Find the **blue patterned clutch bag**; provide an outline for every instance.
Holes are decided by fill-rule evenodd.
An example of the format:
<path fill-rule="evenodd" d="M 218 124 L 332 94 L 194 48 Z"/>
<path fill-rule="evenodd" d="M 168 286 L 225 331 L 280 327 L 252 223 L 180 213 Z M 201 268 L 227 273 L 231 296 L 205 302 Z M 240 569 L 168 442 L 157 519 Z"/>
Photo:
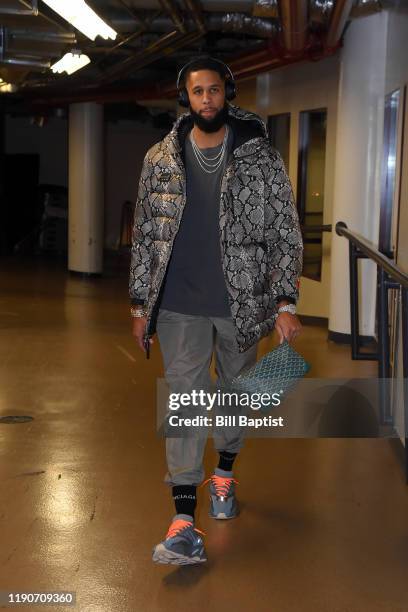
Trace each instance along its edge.
<path fill-rule="evenodd" d="M 310 369 L 311 366 L 289 344 L 286 340 L 284 342 L 261 358 L 254 366 L 242 372 L 231 381 L 230 385 L 234 391 L 249 393 L 268 393 L 270 396 L 277 392 L 284 393 L 294 386 L 298 380 L 304 376 Z"/>

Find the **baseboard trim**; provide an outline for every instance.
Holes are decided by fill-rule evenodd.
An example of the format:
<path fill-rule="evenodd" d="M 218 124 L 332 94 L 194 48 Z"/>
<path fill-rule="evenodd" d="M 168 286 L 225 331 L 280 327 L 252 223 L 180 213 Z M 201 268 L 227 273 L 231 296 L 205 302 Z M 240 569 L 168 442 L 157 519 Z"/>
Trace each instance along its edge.
<path fill-rule="evenodd" d="M 324 317 L 315 316 L 309 315 L 298 314 L 298 317 L 301 323 L 307 325 L 313 325 L 327 328 L 328 326 L 328 318 Z"/>
<path fill-rule="evenodd" d="M 328 330 L 328 339 L 339 344 L 351 344 L 351 334 L 336 332 Z M 359 341 L 361 345 L 368 345 L 376 343 L 376 339 L 372 336 L 364 335 L 359 335 Z"/>

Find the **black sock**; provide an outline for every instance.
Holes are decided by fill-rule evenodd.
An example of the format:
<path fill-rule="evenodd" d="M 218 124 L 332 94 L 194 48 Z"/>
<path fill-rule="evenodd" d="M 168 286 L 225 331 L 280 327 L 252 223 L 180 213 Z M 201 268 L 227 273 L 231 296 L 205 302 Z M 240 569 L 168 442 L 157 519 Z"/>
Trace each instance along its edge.
<path fill-rule="evenodd" d="M 218 468 L 227 471 L 231 471 L 234 460 L 237 455 L 237 453 L 230 453 L 226 451 L 220 451 L 219 454 L 220 456 L 219 461 Z"/>
<path fill-rule="evenodd" d="M 197 502 L 196 495 L 196 487 L 192 485 L 178 485 L 172 487 L 172 492 L 177 514 L 185 514 L 190 515 L 194 518 L 194 514 Z"/>

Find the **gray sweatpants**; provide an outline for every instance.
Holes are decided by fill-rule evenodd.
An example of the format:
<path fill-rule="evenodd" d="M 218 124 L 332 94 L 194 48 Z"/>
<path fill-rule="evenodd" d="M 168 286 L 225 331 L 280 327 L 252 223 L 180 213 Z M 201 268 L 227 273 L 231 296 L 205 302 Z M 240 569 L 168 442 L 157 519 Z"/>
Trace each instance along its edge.
<path fill-rule="evenodd" d="M 194 390 L 207 389 L 211 386 L 210 367 L 213 351 L 215 358 L 216 386 L 224 386 L 243 369 L 256 363 L 257 345 L 251 347 L 243 353 L 239 353 L 234 331 L 232 317 L 209 317 L 181 314 L 160 308 L 157 321 L 157 332 L 163 359 L 166 380 L 170 393 L 187 392 Z M 207 435 L 195 437 L 166 437 L 166 452 L 168 471 L 164 480 L 169 486 L 189 484 L 197 486 L 204 480 L 203 457 Z M 217 451 L 224 450 L 236 454 L 243 447 L 244 428 L 235 428 L 225 427 L 214 430 L 214 445 Z"/>

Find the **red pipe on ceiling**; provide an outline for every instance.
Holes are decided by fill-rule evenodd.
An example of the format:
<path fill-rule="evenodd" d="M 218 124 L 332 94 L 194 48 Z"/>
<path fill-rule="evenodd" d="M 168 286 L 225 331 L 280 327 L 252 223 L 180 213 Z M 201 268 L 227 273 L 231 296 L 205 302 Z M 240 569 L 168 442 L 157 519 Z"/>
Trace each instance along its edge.
<path fill-rule="evenodd" d="M 133 88 L 98 89 L 90 90 L 69 96 L 64 95 L 51 97 L 47 93 L 47 97 L 38 97 L 38 94 L 32 95 L 31 104 L 37 106 L 45 107 L 54 106 L 63 106 L 73 103 L 90 101 L 101 102 L 117 102 L 150 100 L 176 97 L 175 79 L 162 83 L 156 83 L 146 86 L 141 89 Z M 292 56 L 273 56 L 266 50 L 257 52 L 253 55 L 246 56 L 229 63 L 231 69 L 237 82 L 264 72 L 286 66 L 295 63 L 306 61 L 318 61 L 336 53 L 340 46 L 340 42 L 336 46 L 329 48 L 315 48 L 305 49 L 302 53 L 298 53 Z"/>
<path fill-rule="evenodd" d="M 279 0 L 279 11 L 281 19 L 284 43 L 286 49 L 290 52 L 298 52 L 304 49 L 306 44 L 307 38 L 308 24 L 307 20 L 308 16 L 308 4 L 307 0 Z"/>
<path fill-rule="evenodd" d="M 355 0 L 336 0 L 331 16 L 325 42 L 327 47 L 331 47 L 336 45 L 341 37 L 352 7 Z"/>

